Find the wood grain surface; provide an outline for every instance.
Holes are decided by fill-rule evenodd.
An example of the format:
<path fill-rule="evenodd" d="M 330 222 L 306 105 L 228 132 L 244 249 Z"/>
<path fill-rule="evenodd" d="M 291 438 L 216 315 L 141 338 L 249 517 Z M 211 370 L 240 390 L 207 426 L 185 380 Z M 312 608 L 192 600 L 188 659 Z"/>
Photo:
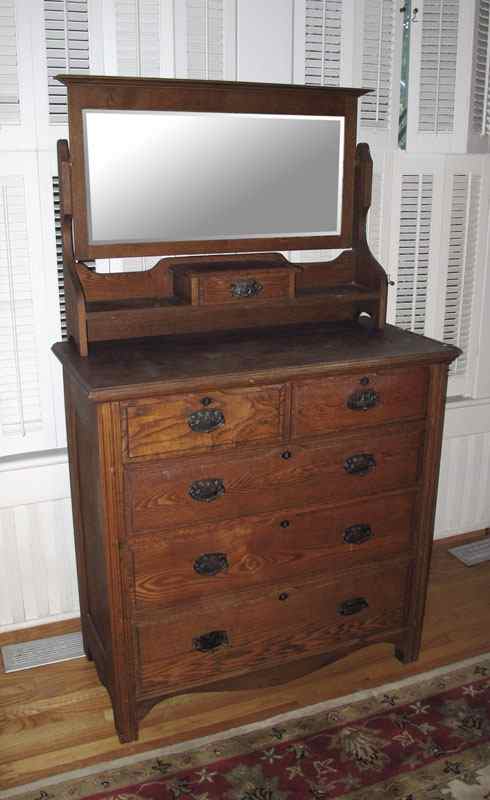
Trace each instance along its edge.
<path fill-rule="evenodd" d="M 166 528 L 237 517 L 251 513 L 339 502 L 415 485 L 419 476 L 419 464 L 423 435 L 422 423 L 412 423 L 405 426 L 397 425 L 332 440 L 326 439 L 306 444 L 294 444 L 231 456 L 199 458 L 181 463 L 177 460 L 149 466 L 134 466 L 126 468 L 126 495 L 128 506 L 128 526 L 133 532 Z M 211 479 L 222 480 L 224 493 L 211 502 L 198 502 L 189 495 L 193 483 Z M 372 454 L 376 465 L 366 474 L 349 474 L 345 468 L 346 459 L 359 454 Z"/>
<path fill-rule="evenodd" d="M 20 784 L 136 753 L 143 755 L 148 750 L 246 724 L 332 698 L 341 697 L 355 691 L 372 688 L 486 652 L 490 650 L 490 630 L 488 624 L 490 609 L 490 562 L 468 568 L 448 553 L 448 547 L 483 538 L 482 532 L 435 542 L 432 560 L 421 654 L 418 661 L 405 665 L 394 659 L 392 645 L 380 643 L 352 653 L 341 660 L 294 679 L 288 684 L 246 690 L 182 695 L 158 704 L 141 723 L 139 742 L 121 745 L 114 730 L 111 706 L 107 692 L 98 679 L 94 665 L 83 658 L 30 670 L 0 675 L 0 788 L 4 790 Z M 44 626 L 48 635 L 52 626 Z"/>
<path fill-rule="evenodd" d="M 406 563 L 391 562 L 388 568 L 343 573 L 329 583 L 323 578 L 308 581 L 290 576 L 281 583 L 264 590 L 206 600 L 199 604 L 175 611 L 173 615 L 167 611 L 161 621 L 137 625 L 137 672 L 140 695 L 174 690 L 177 683 L 182 690 L 189 686 L 210 683 L 214 680 L 289 662 L 327 651 L 343 643 L 368 642 L 371 635 L 396 631 L 404 627 L 406 613 L 405 596 L 409 571 Z M 193 640 L 212 631 L 225 631 L 229 642 L 205 653 L 193 648 Z M 346 617 L 340 613 L 341 604 L 359 598 L 365 601 L 367 607 Z"/>
<path fill-rule="evenodd" d="M 123 406 L 127 424 L 127 451 L 130 458 L 169 454 L 206 452 L 222 447 L 235 447 L 241 444 L 264 441 L 280 441 L 283 434 L 284 409 L 286 385 L 274 385 L 258 387 L 242 387 L 238 389 L 216 390 L 211 387 L 209 391 L 165 396 L 162 400 L 142 399 Z M 189 424 L 189 416 L 207 411 L 217 412 L 223 415 L 223 422 L 210 432 L 194 431 Z"/>
<path fill-rule="evenodd" d="M 200 525 L 166 530 L 153 534 L 141 534 L 131 539 L 130 554 L 134 579 L 135 610 L 167 607 L 172 604 L 200 600 L 286 579 L 292 574 L 297 576 L 311 573 L 333 575 L 348 563 L 350 567 L 386 560 L 402 552 L 409 553 L 412 538 L 413 492 L 396 492 L 332 508 L 283 511 Z M 194 566 L 203 554 L 221 553 L 226 557 L 227 568 L 213 575 L 199 574 Z M 345 529 L 358 524 L 369 525 L 371 537 L 358 545 L 345 542 Z"/>

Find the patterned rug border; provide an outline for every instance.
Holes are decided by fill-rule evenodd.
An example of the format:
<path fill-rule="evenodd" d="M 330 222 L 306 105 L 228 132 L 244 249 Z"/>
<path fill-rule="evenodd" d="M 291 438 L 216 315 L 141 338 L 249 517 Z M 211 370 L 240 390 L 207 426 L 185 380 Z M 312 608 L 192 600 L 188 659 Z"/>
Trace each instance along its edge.
<path fill-rule="evenodd" d="M 325 712 L 344 706 L 359 705 L 366 701 L 382 698 L 392 692 L 417 685 L 421 687 L 437 678 L 449 675 L 456 679 L 458 673 L 463 672 L 478 664 L 490 666 L 490 651 L 459 662 L 437 668 L 373 688 L 362 690 L 278 715 L 253 723 L 228 729 L 208 736 L 200 737 L 175 744 L 138 753 L 66 772 L 9 789 L 0 791 L 0 800 L 33 800 L 36 792 L 45 791 L 51 788 L 57 790 L 54 800 L 72 796 L 78 800 L 82 800 L 86 794 L 77 794 L 69 791 L 75 780 L 79 786 L 81 780 L 135 765 L 143 767 L 156 759 L 160 760 L 184 753 L 191 755 L 204 748 L 214 744 L 223 743 L 274 728 L 278 725 L 296 720 L 311 720 Z M 223 753 L 216 751 L 215 761 L 227 756 Z M 118 789 L 128 785 L 128 780 L 124 779 Z M 396 704 L 406 703 L 406 698 L 399 698 Z M 296 734 L 294 730 L 287 738 L 294 739 Z M 183 764 L 176 771 L 184 770 L 187 766 Z M 365 714 L 372 713 L 372 709 L 365 708 Z M 64 787 L 67 791 L 66 795 L 59 794 Z M 88 796 L 95 793 L 93 785 Z"/>

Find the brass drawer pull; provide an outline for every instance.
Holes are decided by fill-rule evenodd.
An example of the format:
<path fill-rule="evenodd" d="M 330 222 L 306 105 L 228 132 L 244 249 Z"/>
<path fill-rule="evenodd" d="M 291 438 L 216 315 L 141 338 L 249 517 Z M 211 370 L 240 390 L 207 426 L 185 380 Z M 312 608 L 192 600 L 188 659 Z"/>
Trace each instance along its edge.
<path fill-rule="evenodd" d="M 193 566 L 194 571 L 199 575 L 208 576 L 214 576 L 222 572 L 227 572 L 229 566 L 226 554 L 218 552 L 216 553 L 206 553 L 197 558 L 194 563 Z"/>
<path fill-rule="evenodd" d="M 374 457 L 372 454 L 364 453 L 355 454 L 347 458 L 344 463 L 344 468 L 347 473 L 354 475 L 365 475 L 372 469 L 376 468 L 376 462 Z"/>
<path fill-rule="evenodd" d="M 263 286 L 258 280 L 251 278 L 253 279 L 246 279 L 238 280 L 231 284 L 230 288 L 232 297 L 242 298 L 255 297 L 263 291 Z"/>
<path fill-rule="evenodd" d="M 193 649 L 203 652 L 213 650 L 224 645 L 229 645 L 229 639 L 226 631 L 220 630 L 214 630 L 206 633 L 192 639 L 192 643 Z"/>
<path fill-rule="evenodd" d="M 352 410 L 357 410 L 366 411 L 378 405 L 380 398 L 379 394 L 374 389 L 367 389 L 354 392 L 347 398 L 347 407 Z"/>
<path fill-rule="evenodd" d="M 339 605 L 337 610 L 340 615 L 348 616 L 359 613 L 363 610 L 367 608 L 369 604 L 365 598 L 360 597 L 349 599 L 343 602 Z"/>
<path fill-rule="evenodd" d="M 350 544 L 361 544 L 373 538 L 374 534 L 369 524 L 360 523 L 351 526 L 345 529 L 343 539 L 344 542 Z"/>
<path fill-rule="evenodd" d="M 192 412 L 187 419 L 188 425 L 193 432 L 202 433 L 208 433 L 225 424 L 225 419 L 224 415 L 220 410 L 214 409 L 207 409 Z"/>
<path fill-rule="evenodd" d="M 189 488 L 189 495 L 193 500 L 201 502 L 210 502 L 214 501 L 226 493 L 223 479 L 219 478 L 210 478 L 208 479 L 194 481 Z"/>

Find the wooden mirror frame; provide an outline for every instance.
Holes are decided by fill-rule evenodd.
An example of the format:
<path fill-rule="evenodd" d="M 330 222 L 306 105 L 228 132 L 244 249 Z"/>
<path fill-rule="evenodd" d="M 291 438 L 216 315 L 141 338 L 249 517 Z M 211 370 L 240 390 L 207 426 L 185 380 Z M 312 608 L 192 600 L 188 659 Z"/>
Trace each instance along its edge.
<path fill-rule="evenodd" d="M 357 108 L 357 99 L 368 90 L 357 89 L 217 81 L 161 79 L 137 79 L 122 77 L 60 75 L 56 78 L 67 87 L 71 171 L 74 253 L 77 260 L 117 257 L 194 254 L 198 253 L 253 252 L 280 250 L 340 249 L 351 247 L 353 240 L 353 206 Z M 341 233 L 336 235 L 267 237 L 250 239 L 236 238 L 223 240 L 167 241 L 91 244 L 88 235 L 88 206 L 86 189 L 83 114 L 85 109 L 98 110 L 182 111 L 209 113 L 238 113 L 327 116 L 344 117 L 344 137 Z"/>

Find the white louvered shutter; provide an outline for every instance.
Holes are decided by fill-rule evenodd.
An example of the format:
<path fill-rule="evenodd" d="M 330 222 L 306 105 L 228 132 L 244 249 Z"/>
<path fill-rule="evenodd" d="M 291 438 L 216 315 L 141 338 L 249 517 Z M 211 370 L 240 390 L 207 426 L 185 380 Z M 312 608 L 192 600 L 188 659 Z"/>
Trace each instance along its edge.
<path fill-rule="evenodd" d="M 224 17 L 223 0 L 186 0 L 187 78 L 218 80 L 224 78 Z"/>
<path fill-rule="evenodd" d="M 488 80 L 488 0 L 420 0 L 416 20 L 411 25 L 410 56 L 410 82 L 408 100 L 408 126 L 407 151 L 445 153 L 487 152 L 488 138 L 486 131 Z"/>
<path fill-rule="evenodd" d="M 490 31 L 490 0 L 479 0 L 478 16 L 477 21 L 474 58 L 474 78 L 472 96 L 472 130 L 475 135 L 486 135 L 490 132 L 489 101 L 489 73 L 490 65 L 489 61 L 490 55 L 489 39 Z"/>
<path fill-rule="evenodd" d="M 455 113 L 455 97 L 459 16 L 459 0 L 425 0 L 422 19 L 420 23 L 421 27 L 421 62 L 419 84 L 418 131 L 422 133 L 445 133 L 454 131 Z"/>
<path fill-rule="evenodd" d="M 387 144 L 396 145 L 398 130 L 401 43 L 401 23 L 400 4 L 394 0 L 364 0 L 364 6 L 362 22 L 362 52 L 360 85 L 373 91 L 361 98 L 359 114 L 359 124 L 361 128 L 361 139 L 370 138 L 370 134 L 377 133 L 383 135 L 387 140 Z M 392 130 L 392 136 L 386 136 Z"/>
<path fill-rule="evenodd" d="M 42 426 L 42 410 L 39 373 L 37 363 L 37 346 L 35 330 L 32 324 L 33 308 L 26 214 L 24 182 L 21 175 L 0 179 L 1 229 L 0 277 L 1 325 L 2 340 L 0 360 L 2 364 L 2 382 L 0 412 L 0 421 L 3 437 L 25 437 L 30 433 L 38 431 Z"/>
<path fill-rule="evenodd" d="M 23 158 L 10 154 L 2 157 L 0 180 L 0 363 L 2 378 L 0 389 L 0 456 L 55 447 L 55 438 L 49 367 L 49 332 L 43 332 L 40 323 L 44 297 L 37 259 L 33 257 L 34 251 L 39 258 L 41 253 L 39 205 L 34 176 L 37 170 L 35 157 L 31 157 L 23 175 L 15 170 Z M 29 187 L 25 182 L 28 173 Z"/>
<path fill-rule="evenodd" d="M 398 260 L 396 294 L 395 324 L 401 327 L 421 334 L 425 334 L 428 293 L 428 284 L 432 226 L 434 177 L 431 173 L 407 172 L 401 174 Z"/>
<path fill-rule="evenodd" d="M 44 0 L 45 37 L 48 80 L 49 122 L 55 124 L 67 124 L 67 114 L 66 88 L 53 79 L 57 74 L 67 72 L 82 73 L 90 69 L 88 18 L 88 0 Z"/>
<path fill-rule="evenodd" d="M 20 123 L 20 117 L 17 40 L 16 27 L 15 4 L 14 0 L 0 0 L 0 125 L 15 125 Z"/>
<path fill-rule="evenodd" d="M 123 75 L 157 77 L 161 74 L 160 41 L 160 0 L 115 0 L 116 52 L 118 74 Z"/>
<path fill-rule="evenodd" d="M 478 323 L 474 311 L 475 292 L 480 271 L 479 266 L 479 241 L 481 218 L 482 176 L 471 172 L 456 172 L 452 176 L 449 216 L 449 222 L 446 283 L 445 287 L 444 314 L 442 337 L 445 342 L 458 346 L 463 350 L 462 355 L 452 364 L 451 373 L 455 376 L 467 375 L 471 362 L 470 342 L 473 324 Z"/>
<path fill-rule="evenodd" d="M 342 68 L 342 26 L 343 4 L 342 0 L 305 0 L 305 32 L 304 83 L 308 85 L 326 85 L 337 86 L 341 84 Z"/>

